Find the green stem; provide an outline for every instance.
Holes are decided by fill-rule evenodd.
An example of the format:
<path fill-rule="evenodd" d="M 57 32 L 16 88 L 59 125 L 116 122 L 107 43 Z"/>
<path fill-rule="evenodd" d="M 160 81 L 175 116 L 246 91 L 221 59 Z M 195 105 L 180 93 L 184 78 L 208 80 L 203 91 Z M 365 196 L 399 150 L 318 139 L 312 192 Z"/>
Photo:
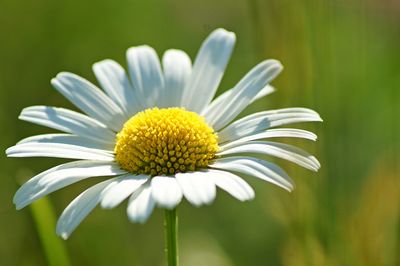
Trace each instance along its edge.
<path fill-rule="evenodd" d="M 52 266 L 69 266 L 71 265 L 65 245 L 63 241 L 54 233 L 54 229 L 56 225 L 56 217 L 51 202 L 45 197 L 31 204 L 30 207 L 39 238 L 41 242 L 43 250 L 47 260 L 47 265 Z"/>
<path fill-rule="evenodd" d="M 164 222 L 165 234 L 165 251 L 167 259 L 167 265 L 170 266 L 178 266 L 178 245 L 177 241 L 178 229 L 178 219 L 176 213 L 176 209 L 172 209 L 174 210 L 165 210 Z"/>

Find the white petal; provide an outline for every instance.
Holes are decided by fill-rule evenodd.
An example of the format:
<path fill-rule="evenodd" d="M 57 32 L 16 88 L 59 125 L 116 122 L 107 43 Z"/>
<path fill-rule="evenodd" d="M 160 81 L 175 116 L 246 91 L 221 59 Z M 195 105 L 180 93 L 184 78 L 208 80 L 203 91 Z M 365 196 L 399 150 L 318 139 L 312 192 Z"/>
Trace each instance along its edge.
<path fill-rule="evenodd" d="M 270 85 L 266 85 L 265 87 L 261 89 L 257 95 L 253 98 L 249 104 L 253 103 L 253 102 L 270 94 L 274 92 L 275 92 L 275 88 Z"/>
<path fill-rule="evenodd" d="M 119 105 L 120 108 L 124 111 L 128 119 L 134 114 L 144 109 L 140 103 L 139 98 L 136 94 L 124 69 L 116 62 L 112 60 L 107 59 L 96 63 L 93 66 L 93 70 L 101 86 L 112 100 Z"/>
<path fill-rule="evenodd" d="M 113 143 L 106 143 L 92 139 L 87 138 L 75 135 L 65 134 L 40 134 L 42 135 L 37 135 L 26 138 L 21 140 L 16 144 L 39 143 L 53 143 L 66 144 L 91 148 L 105 150 L 112 152 L 114 148 L 115 144 Z"/>
<path fill-rule="evenodd" d="M 286 137 L 295 138 L 301 138 L 315 141 L 318 137 L 313 133 L 305 130 L 288 128 L 279 128 L 277 129 L 270 129 L 263 132 L 250 135 L 246 137 L 240 138 L 236 140 L 231 142 L 227 142 L 227 143 L 220 146 L 220 150 L 224 150 L 241 145 L 250 141 L 269 138 L 282 138 Z"/>
<path fill-rule="evenodd" d="M 206 172 L 191 172 L 187 173 L 180 173 L 176 174 L 176 178 L 182 190 L 183 194 L 188 201 L 195 206 L 200 206 L 206 204 L 211 204 L 215 198 L 216 194 L 216 189 L 215 184 L 212 179 L 210 173 Z"/>
<path fill-rule="evenodd" d="M 84 179 L 91 177 L 106 176 L 114 176 L 123 174 L 126 172 L 120 169 L 118 165 L 112 162 L 86 161 L 76 161 L 54 167 L 35 176 L 26 182 L 15 194 L 13 201 L 17 209 L 21 209 L 34 201 L 55 191 Z"/>
<path fill-rule="evenodd" d="M 232 173 L 225 171 L 209 169 L 209 173 L 212 174 L 212 178 L 215 184 L 219 187 L 224 190 L 237 199 L 241 201 L 245 201 L 253 199 L 255 195 L 254 190 L 241 178 Z"/>
<path fill-rule="evenodd" d="M 145 108 L 150 108 L 158 105 L 158 101 L 160 98 L 160 93 L 164 88 L 164 84 L 163 77 L 159 60 L 157 55 L 153 48 L 144 45 L 144 46 L 133 47 L 127 50 L 127 57 L 129 72 L 133 86 L 140 98 L 140 100 Z"/>
<path fill-rule="evenodd" d="M 53 78 L 51 82 L 54 87 L 77 107 L 90 116 L 106 125 L 110 128 L 116 131 L 120 130 L 125 121 L 125 118 L 122 111 L 112 100 L 93 84 L 86 80 L 72 73 L 63 72 L 58 74 L 56 78 Z"/>
<path fill-rule="evenodd" d="M 291 145 L 281 143 L 265 141 L 250 141 L 250 142 L 231 148 L 225 150 L 216 154 L 219 156 L 222 156 L 235 154 L 246 153 L 256 153 L 268 155 L 273 156 L 287 160 L 297 164 L 311 170 L 316 171 L 320 168 L 320 164 L 316 158 L 303 150 Z"/>
<path fill-rule="evenodd" d="M 206 121 L 213 121 L 225 107 L 227 99 L 231 98 L 233 93 L 235 93 L 233 89 L 230 89 L 219 96 L 214 100 L 206 107 L 202 113 L 202 114 L 206 119 Z M 261 98 L 275 91 L 275 90 L 272 86 L 268 85 L 267 85 L 250 101 L 249 105 L 260 98 Z"/>
<path fill-rule="evenodd" d="M 128 217 L 131 222 L 145 223 L 151 214 L 155 206 L 155 202 L 151 195 L 151 187 L 149 182 L 147 182 L 134 192 L 130 198 L 128 205 L 127 212 Z"/>
<path fill-rule="evenodd" d="M 109 143 L 114 143 L 115 139 L 115 133 L 108 129 L 107 127 L 96 120 L 87 116 L 67 109 L 44 106 L 32 106 L 22 110 L 19 119 L 48 127 L 69 133 L 76 135 Z"/>
<path fill-rule="evenodd" d="M 101 201 L 101 207 L 108 209 L 113 208 L 117 206 L 134 192 L 144 183 L 149 179 L 149 176 L 143 175 L 135 175 L 130 174 L 123 176 L 113 182 L 103 193 L 103 197 Z"/>
<path fill-rule="evenodd" d="M 6 151 L 7 156 L 12 157 L 50 157 L 72 159 L 97 160 L 104 161 L 114 161 L 114 155 L 107 151 L 96 149 L 79 146 L 65 144 L 51 143 L 27 143 L 25 144 L 21 144 L 10 147 Z"/>
<path fill-rule="evenodd" d="M 74 230 L 81 222 L 98 204 L 102 197 L 102 191 L 116 179 L 110 179 L 97 184 L 86 190 L 74 199 L 66 208 L 61 215 L 57 223 L 56 231 L 58 235 L 62 237 L 63 239 L 67 239 Z"/>
<path fill-rule="evenodd" d="M 260 112 L 249 115 L 242 118 L 229 125 L 218 133 L 219 141 L 221 143 L 234 140 L 250 135 L 254 134 L 259 133 L 269 128 L 283 125 L 293 123 L 303 122 L 318 121 L 322 121 L 319 115 L 314 111 L 309 109 L 303 108 L 283 108 L 285 109 L 280 109 Z"/>
<path fill-rule="evenodd" d="M 242 156 L 234 156 L 236 157 L 221 158 L 216 160 L 210 167 L 228 171 L 232 171 L 244 174 L 253 176 L 274 184 L 287 190 L 291 192 L 294 188 L 293 182 L 287 174 L 278 166 L 272 163 L 262 160 L 250 157 Z"/>
<path fill-rule="evenodd" d="M 165 88 L 161 94 L 159 103 L 159 107 L 171 107 L 182 106 L 183 96 L 183 92 L 186 84 L 190 76 L 191 70 L 191 61 L 188 55 L 184 52 L 180 50 L 170 49 L 165 52 L 162 59 L 163 68 L 164 74 Z"/>
<path fill-rule="evenodd" d="M 214 96 L 224 73 L 226 67 L 231 55 L 236 38 L 234 34 L 223 29 L 217 29 L 209 35 L 202 45 L 194 62 L 191 76 L 185 88 L 184 95 L 184 105 L 187 109 L 199 113 L 209 104 Z"/>
<path fill-rule="evenodd" d="M 176 207 L 180 202 L 183 196 L 182 191 L 175 178 L 176 177 L 160 176 L 154 176 L 151 181 L 152 192 L 152 196 L 158 206 L 168 209 L 172 209 Z"/>
<path fill-rule="evenodd" d="M 279 61 L 273 60 L 266 60 L 255 67 L 243 78 L 239 82 L 233 89 L 232 93 L 230 93 L 222 106 L 224 108 L 219 108 L 218 114 L 212 117 L 206 116 L 209 123 L 215 130 L 219 130 L 230 122 L 251 103 L 260 91 L 280 73 L 283 68 Z"/>

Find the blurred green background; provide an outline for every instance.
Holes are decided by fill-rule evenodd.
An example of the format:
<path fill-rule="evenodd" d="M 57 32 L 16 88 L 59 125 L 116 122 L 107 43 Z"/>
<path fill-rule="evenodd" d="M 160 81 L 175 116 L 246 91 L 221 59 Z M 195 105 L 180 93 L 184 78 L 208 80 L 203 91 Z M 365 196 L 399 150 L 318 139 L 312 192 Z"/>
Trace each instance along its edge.
<path fill-rule="evenodd" d="M 320 172 L 314 173 L 278 160 L 296 181 L 297 189 L 291 194 L 264 182 L 247 178 L 256 191 L 256 200 L 243 204 L 220 192 L 213 206 L 194 208 L 185 202 L 179 206 L 181 265 L 282 265 L 400 265 L 400 155 L 399 126 L 400 102 L 400 2 L 393 0 L 266 0 L 231 1 L 227 0 L 180 1 L 176 0 L 127 1 L 37 0 L 0 0 L 0 150 L 4 150 L 26 136 L 53 131 L 17 120 L 20 110 L 27 106 L 43 104 L 73 108 L 69 102 L 50 87 L 49 80 L 61 71 L 70 71 L 95 81 L 90 65 L 102 59 L 113 58 L 125 66 L 125 51 L 130 46 L 149 44 L 161 54 L 168 48 L 183 48 L 193 59 L 202 40 L 215 28 L 220 27 L 236 32 L 238 41 L 218 94 L 230 88 L 254 65 L 266 58 L 275 58 L 282 61 L 286 71 L 272 84 L 279 90 L 268 98 L 259 101 L 246 112 L 275 108 L 302 106 L 318 110 L 325 123 L 297 126 L 315 131 L 319 137 L 318 143 L 295 142 L 318 156 L 322 165 Z M 65 243 L 72 265 L 163 265 L 163 212 L 157 209 L 145 226 L 128 223 L 124 204 L 115 210 L 95 209 Z M 37 229 L 56 233 L 48 217 L 36 223 L 33 214 L 42 212 L 34 207 L 16 211 L 12 203 L 12 197 L 20 183 L 37 173 L 63 161 L 56 159 L 7 159 L 4 155 L 0 157 L 0 265 L 47 265 L 48 261 Z M 58 216 L 70 201 L 94 181 L 88 180 L 54 193 L 48 198 Z"/>

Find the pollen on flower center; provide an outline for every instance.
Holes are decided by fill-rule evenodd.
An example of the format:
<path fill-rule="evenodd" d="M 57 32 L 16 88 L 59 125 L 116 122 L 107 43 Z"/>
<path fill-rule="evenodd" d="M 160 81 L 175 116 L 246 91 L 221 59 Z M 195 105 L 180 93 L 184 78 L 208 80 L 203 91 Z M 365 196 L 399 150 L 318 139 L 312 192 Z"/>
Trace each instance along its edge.
<path fill-rule="evenodd" d="M 187 111 L 182 108 L 167 108 L 163 109 L 153 108 L 138 113 L 131 118 L 125 123 L 123 128 L 117 135 L 116 145 L 114 149 L 116 162 L 124 169 L 132 173 L 143 174 L 147 174 L 152 176 L 161 175 L 171 175 L 180 172 L 194 171 L 197 169 L 207 167 L 209 162 L 215 158 L 215 155 L 219 148 L 216 134 L 212 128 L 206 124 L 204 118 L 193 112 Z"/>

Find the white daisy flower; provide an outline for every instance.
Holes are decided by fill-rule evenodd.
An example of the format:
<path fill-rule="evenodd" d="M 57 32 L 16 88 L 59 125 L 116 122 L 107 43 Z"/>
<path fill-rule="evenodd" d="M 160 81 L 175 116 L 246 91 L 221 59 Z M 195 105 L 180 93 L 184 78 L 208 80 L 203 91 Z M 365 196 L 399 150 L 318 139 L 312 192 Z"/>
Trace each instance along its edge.
<path fill-rule="evenodd" d="M 127 215 L 132 222 L 146 222 L 155 206 L 167 209 L 174 209 L 184 197 L 195 206 L 209 204 L 215 199 L 217 186 L 242 202 L 254 198 L 254 191 L 239 175 L 249 175 L 272 183 L 289 191 L 294 187 L 292 180 L 280 167 L 257 157 L 259 155 L 267 155 L 284 159 L 317 172 L 320 165 L 316 158 L 296 147 L 269 140 L 274 138 L 289 137 L 316 140 L 316 135 L 308 131 L 291 128 L 272 128 L 298 122 L 322 121 L 315 111 L 304 108 L 289 108 L 258 112 L 232 122 L 252 102 L 275 91 L 269 84 L 282 70 L 282 65 L 277 60 L 266 60 L 257 65 L 231 89 L 214 99 L 215 94 L 232 52 L 236 35 L 223 29 L 216 29 L 203 43 L 193 65 L 185 52 L 172 49 L 165 52 L 160 62 L 154 49 L 148 46 L 131 47 L 127 52 L 128 73 L 114 60 L 105 60 L 94 64 L 93 70 L 103 91 L 86 80 L 72 73 L 62 72 L 52 79 L 51 84 L 85 114 L 58 107 L 36 106 L 24 108 L 19 119 L 56 129 L 65 133 L 38 135 L 24 139 L 5 151 L 9 157 L 58 157 L 78 160 L 56 166 L 33 177 L 18 190 L 14 198 L 15 208 L 20 209 L 52 192 L 84 179 L 101 176 L 111 177 L 86 190 L 73 200 L 62 213 L 57 225 L 57 234 L 66 239 L 97 204 L 106 209 L 114 208 L 128 197 Z"/>

